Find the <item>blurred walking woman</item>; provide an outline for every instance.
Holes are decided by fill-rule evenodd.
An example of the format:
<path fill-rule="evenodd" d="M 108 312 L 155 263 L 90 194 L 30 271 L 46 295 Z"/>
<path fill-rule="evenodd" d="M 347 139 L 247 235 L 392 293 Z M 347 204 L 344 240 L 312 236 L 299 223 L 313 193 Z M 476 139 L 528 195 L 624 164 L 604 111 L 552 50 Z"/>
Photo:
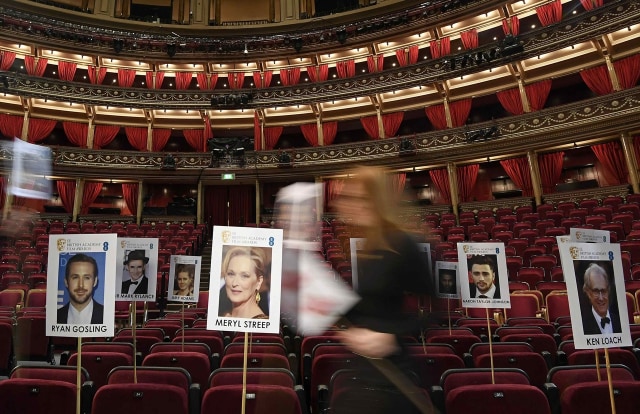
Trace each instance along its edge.
<path fill-rule="evenodd" d="M 228 250 L 223 260 L 222 267 L 222 277 L 224 281 L 226 294 L 231 303 L 231 311 L 223 311 L 221 316 L 245 318 L 269 318 L 263 312 L 259 305 L 261 298 L 260 293 L 260 289 L 264 281 L 266 261 L 265 253 L 263 249 L 259 247 L 253 247 L 235 246 Z"/>
<path fill-rule="evenodd" d="M 407 335 L 418 336 L 420 327 L 418 319 L 409 317 L 403 310 L 404 293 L 408 292 L 432 294 L 430 272 L 416 244 L 410 235 L 400 228 L 393 203 L 398 197 L 388 191 L 388 175 L 385 170 L 374 167 L 359 167 L 350 174 L 354 177 L 347 180 L 335 204 L 337 211 L 347 223 L 359 228 L 360 232 L 366 238 L 364 250 L 358 250 L 358 277 L 357 292 L 362 300 L 345 316 L 352 326 L 341 333 L 341 340 L 353 352 L 370 359 L 384 358 L 395 366 L 396 373 L 407 378 L 412 378 L 411 367 L 400 339 Z M 414 413 L 416 409 L 409 399 L 372 365 L 365 362 L 357 376 L 360 381 L 349 396 L 332 407 L 332 413 Z"/>

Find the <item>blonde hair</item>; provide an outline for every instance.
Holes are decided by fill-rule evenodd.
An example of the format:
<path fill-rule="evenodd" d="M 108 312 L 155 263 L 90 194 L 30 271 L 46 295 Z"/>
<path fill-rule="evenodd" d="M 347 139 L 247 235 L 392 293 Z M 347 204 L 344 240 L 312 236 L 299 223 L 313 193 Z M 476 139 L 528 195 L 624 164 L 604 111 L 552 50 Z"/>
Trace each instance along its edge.
<path fill-rule="evenodd" d="M 254 265 L 255 271 L 258 278 L 265 276 L 266 259 L 266 255 L 263 249 L 259 247 L 234 246 L 227 251 L 222 264 L 222 277 L 225 277 L 231 259 L 237 256 L 245 256 L 249 257 Z"/>
<path fill-rule="evenodd" d="M 349 185 L 358 183 L 361 184 L 368 199 L 372 206 L 372 213 L 376 222 L 375 224 L 366 228 L 365 230 L 367 248 L 372 248 L 390 250 L 391 248 L 384 235 L 391 230 L 403 230 L 398 222 L 398 215 L 395 202 L 396 197 L 391 193 L 388 173 L 384 168 L 369 166 L 359 166 L 352 171 L 353 177 L 347 184 Z"/>

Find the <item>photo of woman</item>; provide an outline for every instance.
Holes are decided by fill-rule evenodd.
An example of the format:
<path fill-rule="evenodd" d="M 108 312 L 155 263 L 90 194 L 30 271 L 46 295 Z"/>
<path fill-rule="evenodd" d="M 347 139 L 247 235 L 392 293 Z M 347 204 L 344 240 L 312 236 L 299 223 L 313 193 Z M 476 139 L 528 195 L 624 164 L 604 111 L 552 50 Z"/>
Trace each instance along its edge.
<path fill-rule="evenodd" d="M 175 282 L 173 294 L 175 296 L 194 296 L 195 264 L 177 264 L 175 272 Z"/>
<path fill-rule="evenodd" d="M 261 300 L 268 300 L 261 297 L 261 289 L 265 279 L 270 261 L 267 256 L 267 251 L 261 247 L 239 246 L 231 246 L 224 256 L 221 269 L 221 281 L 224 293 L 231 306 L 220 306 L 218 316 L 259 319 L 269 319 L 260 306 Z"/>

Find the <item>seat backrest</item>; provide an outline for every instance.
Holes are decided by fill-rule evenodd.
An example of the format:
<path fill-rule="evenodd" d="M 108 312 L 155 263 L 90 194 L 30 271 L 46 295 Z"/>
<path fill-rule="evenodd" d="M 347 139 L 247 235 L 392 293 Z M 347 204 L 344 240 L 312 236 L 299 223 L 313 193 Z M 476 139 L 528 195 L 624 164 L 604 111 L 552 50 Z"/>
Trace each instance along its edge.
<path fill-rule="evenodd" d="M 542 391 L 534 386 L 521 384 L 477 384 L 458 387 L 447 393 L 445 402 L 447 413 L 469 413 L 477 411 L 478 407 L 483 407 L 483 412 L 497 412 L 527 414 L 550 414 L 550 408 L 546 397 Z"/>
<path fill-rule="evenodd" d="M 547 365 L 544 359 L 540 354 L 533 352 L 511 352 L 509 353 L 493 353 L 493 366 L 504 368 L 519 368 L 525 371 L 529 376 L 532 385 L 539 387 L 543 386 L 548 372 Z M 483 354 L 474 359 L 475 367 L 487 368 L 491 367 L 491 354 Z"/>
<path fill-rule="evenodd" d="M 556 291 L 549 293 L 546 298 L 547 310 L 548 318 L 550 322 L 554 322 L 557 318 L 570 315 L 568 296 L 566 292 Z"/>
<path fill-rule="evenodd" d="M 38 366 L 18 365 L 10 372 L 10 378 L 35 379 L 51 380 L 58 381 L 67 382 L 75 385 L 77 382 L 77 366 Z M 81 367 L 81 381 L 84 382 L 91 379 L 89 374 L 85 367 Z"/>
<path fill-rule="evenodd" d="M 634 353 L 628 349 L 612 348 L 608 350 L 610 362 L 625 365 L 630 368 L 636 377 L 640 379 L 640 365 Z M 595 352 L 592 350 L 577 350 L 567 355 L 568 365 L 582 365 L 595 364 Z M 598 350 L 600 361 L 604 361 L 604 354 L 602 350 Z"/>
<path fill-rule="evenodd" d="M 245 414 L 271 414 L 275 413 L 288 414 L 300 414 L 302 412 L 299 399 L 293 389 L 275 385 L 247 384 L 246 393 L 252 397 L 245 400 Z M 205 393 L 202 400 L 201 413 L 240 413 L 242 402 L 242 385 L 220 385 L 220 386 L 209 388 Z"/>
<path fill-rule="evenodd" d="M 595 365 L 566 365 L 564 366 L 557 366 L 550 369 L 547 376 L 547 382 L 555 384 L 559 391 L 560 395 L 571 385 L 581 382 L 591 382 L 606 381 L 607 377 L 607 370 L 605 366 L 600 366 L 600 376 L 599 376 Z M 632 371 L 626 366 L 619 364 L 610 364 L 610 371 L 612 380 L 634 381 L 636 379 Z"/>
<path fill-rule="evenodd" d="M 134 352 L 134 348 L 132 343 L 120 342 L 82 342 L 82 352 L 114 352 L 127 354 L 133 358 L 135 357 Z"/>
<path fill-rule="evenodd" d="M 577 414 L 610 412 L 611 405 L 608 381 L 603 382 L 582 382 L 569 386 L 561 395 L 561 409 L 563 414 Z M 612 386 L 616 409 L 616 413 L 622 414 L 631 413 L 637 413 L 638 407 L 640 407 L 640 383 L 636 381 L 613 381 Z"/>
<path fill-rule="evenodd" d="M 112 414 L 116 412 L 123 412 L 141 414 L 155 414 L 159 413 L 188 414 L 188 397 L 182 388 L 172 385 L 152 383 L 139 383 L 135 384 L 127 383 L 125 384 L 108 384 L 102 387 L 97 391 L 93 401 L 92 410 L 92 414 Z"/>
<path fill-rule="evenodd" d="M 250 343 L 248 346 L 249 352 L 254 353 L 259 353 L 276 354 L 281 355 L 287 357 L 287 351 L 284 345 L 280 343 Z M 225 355 L 233 353 L 244 353 L 244 344 L 237 342 L 232 342 L 226 346 L 224 351 Z"/>
<path fill-rule="evenodd" d="M 516 368 L 494 368 L 493 373 L 491 369 L 483 368 L 466 368 L 462 369 L 450 369 L 444 372 L 441 377 L 440 385 L 446 394 L 453 389 L 463 386 L 472 385 L 491 384 L 494 380 L 496 384 L 520 384 L 529 385 L 530 383 L 528 376 L 523 370 Z"/>
<path fill-rule="evenodd" d="M 115 352 L 86 352 L 82 351 L 81 362 L 83 368 L 87 369 L 96 388 L 98 388 L 106 384 L 108 375 L 111 370 L 116 367 L 133 365 L 133 358 L 127 354 Z M 68 365 L 76 365 L 78 357 L 77 353 L 73 353 L 68 360 Z"/>
<path fill-rule="evenodd" d="M 255 353 L 248 353 L 247 358 L 247 367 L 258 368 L 279 368 L 290 369 L 289 363 L 287 358 L 281 355 L 275 355 Z M 221 361 L 220 368 L 236 368 L 244 366 L 244 355 L 240 353 L 233 353 L 224 356 Z"/>
<path fill-rule="evenodd" d="M 211 365 L 208 356 L 198 352 L 186 352 L 158 352 L 147 355 L 143 360 L 142 365 L 145 366 L 172 367 L 178 367 L 186 369 L 190 373 L 193 383 L 200 384 L 201 389 L 205 389 L 211 372 Z"/>
<path fill-rule="evenodd" d="M 200 353 L 208 357 L 212 356 L 211 350 L 208 345 L 204 343 L 192 342 L 186 342 L 182 343 L 178 342 L 160 342 L 152 345 L 149 351 L 149 355 L 150 354 L 161 352 L 193 352 Z"/>
<path fill-rule="evenodd" d="M 502 340 L 506 342 L 524 342 L 529 344 L 533 347 L 534 351 L 540 353 L 544 351 L 550 353 L 554 358 L 557 353 L 557 345 L 555 339 L 550 335 L 542 333 L 512 333 L 503 337 Z"/>
<path fill-rule="evenodd" d="M 246 384 L 266 384 L 283 386 L 293 389 L 295 385 L 295 379 L 291 371 L 285 369 L 271 368 L 252 368 L 246 370 Z M 242 384 L 243 378 L 243 368 L 219 368 L 212 373 L 209 378 L 209 387 L 224 385 L 235 385 Z"/>
<path fill-rule="evenodd" d="M 111 370 L 108 376 L 107 384 L 122 384 L 143 383 L 162 384 L 173 385 L 183 389 L 185 393 L 188 393 L 192 383 L 191 375 L 186 369 L 179 367 L 156 367 L 146 366 L 136 367 L 135 372 L 133 366 L 120 366 Z"/>
<path fill-rule="evenodd" d="M 74 413 L 76 409 L 76 385 L 69 382 L 29 378 L 12 378 L 0 382 L 0 411 L 4 414 L 43 414 Z"/>
<path fill-rule="evenodd" d="M 440 379 L 442 374 L 449 369 L 460 369 L 464 368 L 464 361 L 459 356 L 451 354 L 412 354 L 408 356 L 411 363 L 411 369 L 417 376 L 421 383 L 421 387 L 427 389 L 440 383 Z"/>

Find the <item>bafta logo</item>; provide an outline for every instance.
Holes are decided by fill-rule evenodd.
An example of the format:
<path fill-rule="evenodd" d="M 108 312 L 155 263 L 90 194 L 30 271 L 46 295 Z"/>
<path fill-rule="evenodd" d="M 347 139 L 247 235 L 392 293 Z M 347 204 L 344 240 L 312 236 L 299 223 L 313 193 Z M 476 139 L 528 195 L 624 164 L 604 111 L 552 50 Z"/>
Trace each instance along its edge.
<path fill-rule="evenodd" d="M 121 248 L 124 248 L 122 249 L 126 248 L 126 244 L 127 244 L 125 240 L 121 240 Z"/>
<path fill-rule="evenodd" d="M 574 246 L 569 249 L 569 252 L 573 260 L 577 260 L 579 256 L 579 248 Z"/>
<path fill-rule="evenodd" d="M 57 245 L 58 251 L 64 251 L 66 247 L 66 240 L 61 238 L 59 239 L 57 239 Z"/>
<path fill-rule="evenodd" d="M 223 243 L 225 243 L 225 244 L 230 242 L 232 233 L 230 232 L 232 231 L 223 231 L 222 234 L 221 233 Z"/>
<path fill-rule="evenodd" d="M 468 254 L 469 252 L 469 245 L 464 244 L 463 246 L 463 250 L 465 254 Z"/>
<path fill-rule="evenodd" d="M 576 238 L 578 241 L 581 240 L 582 236 L 583 233 L 581 231 L 577 231 L 576 234 Z"/>

